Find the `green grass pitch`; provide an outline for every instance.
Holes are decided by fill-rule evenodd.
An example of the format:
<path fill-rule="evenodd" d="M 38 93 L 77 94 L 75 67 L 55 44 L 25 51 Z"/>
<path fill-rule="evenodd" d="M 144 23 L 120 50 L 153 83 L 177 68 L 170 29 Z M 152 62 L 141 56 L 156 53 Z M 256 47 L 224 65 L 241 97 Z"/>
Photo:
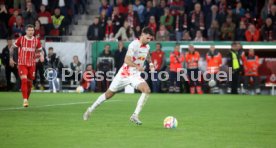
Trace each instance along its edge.
<path fill-rule="evenodd" d="M 276 147 L 276 97 L 268 96 L 221 95 L 198 95 L 176 94 L 152 94 L 144 107 L 140 117 L 143 122 L 143 126 L 137 126 L 129 122 L 129 117 L 134 111 L 139 94 L 118 94 L 111 100 L 105 103 L 95 111 L 89 121 L 83 121 L 82 116 L 87 107 L 96 99 L 99 94 L 87 93 L 82 94 L 62 93 L 57 94 L 41 93 L 32 93 L 30 101 L 30 107 L 25 109 L 21 107 L 22 102 L 20 93 L 6 93 L 0 92 L 0 148 L 7 148 L 93 148 L 158 148 L 185 148 L 189 147 L 232 148 L 272 148 Z M 179 123 L 177 129 L 163 129 L 163 119 L 170 115 L 175 116 Z"/>

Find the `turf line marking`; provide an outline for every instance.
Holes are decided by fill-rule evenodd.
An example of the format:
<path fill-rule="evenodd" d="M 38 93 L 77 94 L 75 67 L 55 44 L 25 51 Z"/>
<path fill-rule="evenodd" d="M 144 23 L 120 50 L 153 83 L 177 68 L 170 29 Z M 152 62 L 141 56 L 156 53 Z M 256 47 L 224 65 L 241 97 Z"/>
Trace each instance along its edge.
<path fill-rule="evenodd" d="M 31 106 L 27 108 L 43 108 L 49 107 L 60 106 L 78 105 L 81 104 L 85 104 L 92 103 L 92 101 L 88 101 L 86 102 L 77 102 L 71 103 L 55 104 L 48 105 L 36 106 Z M 12 108 L 6 108 L 0 109 L 0 111 L 16 110 L 25 109 L 27 109 L 23 107 L 14 107 Z M 110 101 L 106 101 L 106 103 L 111 102 L 118 102 L 122 100 L 108 100 Z"/>

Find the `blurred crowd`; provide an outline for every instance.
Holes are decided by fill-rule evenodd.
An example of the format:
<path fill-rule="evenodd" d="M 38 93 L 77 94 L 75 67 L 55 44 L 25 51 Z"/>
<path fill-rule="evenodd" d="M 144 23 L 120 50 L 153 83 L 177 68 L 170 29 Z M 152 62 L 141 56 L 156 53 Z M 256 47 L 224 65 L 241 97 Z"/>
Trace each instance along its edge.
<path fill-rule="evenodd" d="M 155 34 L 155 40 L 160 41 L 167 41 L 171 40 L 182 41 L 197 41 L 199 42 L 208 40 L 221 41 L 276 41 L 276 9 L 275 0 L 267 0 L 263 1 L 253 0 L 247 1 L 249 0 L 116 0 L 112 1 L 105 0 L 101 0 L 101 5 L 99 9 L 99 16 L 94 18 L 93 24 L 89 26 L 87 34 L 88 40 L 117 40 L 130 41 L 138 37 L 143 27 L 148 26 L 154 30 Z"/>
<path fill-rule="evenodd" d="M 68 27 L 73 21 L 76 14 L 82 14 L 87 13 L 86 6 L 88 0 L 0 0 L 0 39 L 5 39 L 8 37 L 16 38 L 20 36 L 25 34 L 25 30 L 24 25 L 31 24 L 35 25 L 35 36 L 44 40 L 44 36 L 60 36 L 69 34 Z"/>

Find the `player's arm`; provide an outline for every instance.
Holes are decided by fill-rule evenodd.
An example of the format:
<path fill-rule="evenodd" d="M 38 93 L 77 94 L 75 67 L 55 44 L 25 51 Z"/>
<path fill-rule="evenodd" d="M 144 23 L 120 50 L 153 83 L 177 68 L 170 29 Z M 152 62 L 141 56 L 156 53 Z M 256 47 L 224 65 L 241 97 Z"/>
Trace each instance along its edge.
<path fill-rule="evenodd" d="M 144 70 L 144 68 L 134 63 L 132 59 L 133 59 L 134 54 L 135 50 L 134 49 L 133 44 L 130 44 L 128 47 L 128 49 L 125 57 L 124 62 L 125 63 L 129 66 L 131 67 L 135 67 L 137 70 L 142 71 Z"/>
<path fill-rule="evenodd" d="M 150 51 L 147 55 L 147 58 L 146 59 L 149 64 L 151 72 L 152 71 L 154 71 L 155 70 L 154 65 L 152 62 L 151 57 Z"/>
<path fill-rule="evenodd" d="M 131 67 L 135 67 L 137 70 L 142 71 L 144 70 L 144 68 L 136 64 L 132 61 L 132 56 L 126 55 L 124 61 L 127 65 Z"/>

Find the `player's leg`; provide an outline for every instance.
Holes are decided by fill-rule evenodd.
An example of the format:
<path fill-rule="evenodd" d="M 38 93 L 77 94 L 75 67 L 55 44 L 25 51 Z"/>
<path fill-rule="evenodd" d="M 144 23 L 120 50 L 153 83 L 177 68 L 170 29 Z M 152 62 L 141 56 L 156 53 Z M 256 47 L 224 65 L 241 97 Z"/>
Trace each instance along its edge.
<path fill-rule="evenodd" d="M 112 82 L 110 86 L 107 91 L 100 96 L 98 98 L 86 111 L 83 116 L 83 119 L 86 120 L 90 117 L 91 113 L 100 105 L 105 101 L 108 99 L 110 99 L 115 93 L 116 92 L 122 89 L 127 85 L 129 84 L 128 79 L 119 77 L 120 76 L 115 76 L 115 77 Z"/>
<path fill-rule="evenodd" d="M 28 76 L 26 77 L 28 77 L 27 81 L 28 91 L 28 100 L 29 98 L 31 93 L 33 82 L 34 78 L 35 80 L 35 75 L 36 67 L 35 66 L 32 66 L 28 67 Z"/>
<path fill-rule="evenodd" d="M 18 68 L 21 81 L 21 89 L 23 100 L 23 105 L 24 107 L 28 107 L 29 106 L 28 101 L 28 83 L 27 76 L 28 72 L 26 66 L 20 65 L 19 64 Z"/>
<path fill-rule="evenodd" d="M 113 97 L 115 94 L 116 93 L 108 89 L 106 92 L 99 96 L 95 102 L 93 102 L 93 104 L 89 107 L 88 108 L 84 114 L 83 117 L 84 120 L 88 120 L 88 119 L 93 111 L 104 102 L 109 99 Z"/>
<path fill-rule="evenodd" d="M 137 104 L 136 108 L 134 112 L 130 118 L 130 120 L 138 125 L 141 125 L 142 123 L 139 119 L 139 115 L 142 109 L 148 98 L 151 91 L 147 83 L 145 81 L 141 83 L 136 87 L 139 91 L 143 92 L 142 93 L 137 103 Z"/>

